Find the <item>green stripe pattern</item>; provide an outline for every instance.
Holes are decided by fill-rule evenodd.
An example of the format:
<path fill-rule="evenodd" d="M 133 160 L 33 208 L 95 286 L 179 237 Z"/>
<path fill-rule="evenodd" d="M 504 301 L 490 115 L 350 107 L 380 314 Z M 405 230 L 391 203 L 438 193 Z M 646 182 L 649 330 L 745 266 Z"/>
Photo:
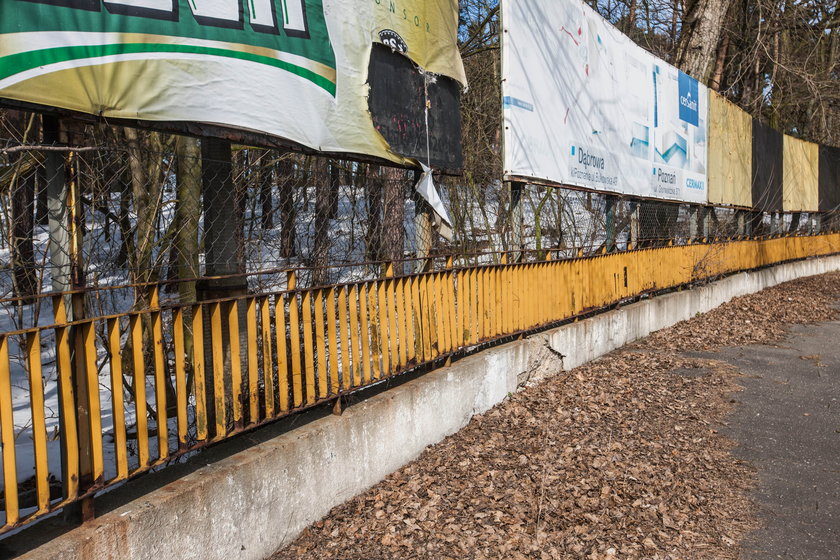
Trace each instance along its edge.
<path fill-rule="evenodd" d="M 244 60 L 275 67 L 292 73 L 312 82 L 335 97 L 337 85 L 329 79 L 309 69 L 284 61 L 251 53 L 219 48 L 188 45 L 148 43 L 122 43 L 118 44 L 74 46 L 51 48 L 20 53 L 0 58 L 0 80 L 38 67 L 57 63 L 116 55 L 143 53 L 187 53 Z"/>

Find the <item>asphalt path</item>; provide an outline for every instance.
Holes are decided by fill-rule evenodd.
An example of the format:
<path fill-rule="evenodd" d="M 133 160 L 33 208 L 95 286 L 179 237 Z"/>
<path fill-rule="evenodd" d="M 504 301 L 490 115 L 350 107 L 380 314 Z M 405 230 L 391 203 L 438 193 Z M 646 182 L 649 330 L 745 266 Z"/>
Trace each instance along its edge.
<path fill-rule="evenodd" d="M 816 325 L 794 326 L 786 339 L 772 346 L 755 346 L 726 348 L 714 354 L 715 358 L 730 363 L 741 371 L 744 390 L 731 396 L 736 404 L 724 433 L 737 442 L 733 454 L 749 462 L 757 469 L 757 484 L 752 493 L 761 527 L 750 534 L 742 544 L 741 558 L 748 560 L 782 559 L 835 560 L 840 558 L 840 321 Z"/>

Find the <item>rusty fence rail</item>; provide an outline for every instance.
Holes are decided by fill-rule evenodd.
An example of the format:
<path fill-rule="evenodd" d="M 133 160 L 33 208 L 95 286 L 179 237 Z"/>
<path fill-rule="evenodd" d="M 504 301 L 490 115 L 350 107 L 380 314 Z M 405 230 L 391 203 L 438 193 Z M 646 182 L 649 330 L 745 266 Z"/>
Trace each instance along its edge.
<path fill-rule="evenodd" d="M 0 334 L 0 419 L 5 519 L 2 534 L 216 441 L 421 366 L 434 363 L 470 347 L 551 324 L 645 293 L 786 261 L 840 252 L 840 233 L 818 235 L 705 243 L 636 250 L 561 260 L 554 251 L 544 251 L 542 261 L 509 263 L 505 254 L 499 263 L 455 268 L 451 259 L 439 270 L 403 276 L 387 265 L 382 278 L 328 287 L 297 289 L 295 272 L 289 272 L 287 290 L 183 305 L 161 305 L 155 289 L 147 310 L 67 322 L 67 297 L 54 297 L 55 324 Z M 59 423 L 50 430 L 46 403 L 56 402 Z M 10 347 L 16 345 L 25 357 L 23 364 L 10 363 Z M 15 420 L 18 415 L 30 417 L 26 430 L 16 431 Z M 56 368 L 55 382 L 46 382 L 45 367 Z M 33 473 L 20 472 L 24 463 L 35 469 Z M 60 469 L 61 481 L 52 477 Z"/>

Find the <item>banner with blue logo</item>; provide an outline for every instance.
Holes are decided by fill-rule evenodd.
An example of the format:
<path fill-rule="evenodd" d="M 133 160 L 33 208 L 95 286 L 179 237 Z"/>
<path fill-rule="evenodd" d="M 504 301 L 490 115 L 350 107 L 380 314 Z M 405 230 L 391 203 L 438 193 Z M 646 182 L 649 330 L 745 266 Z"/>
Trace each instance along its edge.
<path fill-rule="evenodd" d="M 503 55 L 504 168 L 507 178 L 521 178 L 629 195 L 692 202 L 707 202 L 708 89 L 696 80 L 642 49 L 580 0 L 507 0 L 502 3 L 504 28 L 502 43 Z"/>

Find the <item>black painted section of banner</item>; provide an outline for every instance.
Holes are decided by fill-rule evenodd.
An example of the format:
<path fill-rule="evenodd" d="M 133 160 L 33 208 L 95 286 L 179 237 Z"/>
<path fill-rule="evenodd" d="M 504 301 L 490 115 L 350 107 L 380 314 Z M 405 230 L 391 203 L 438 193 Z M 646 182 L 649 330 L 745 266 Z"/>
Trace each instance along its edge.
<path fill-rule="evenodd" d="M 840 147 L 830 147 L 821 145 L 819 151 L 819 211 L 835 211 L 840 210 Z"/>
<path fill-rule="evenodd" d="M 753 118 L 752 131 L 753 140 L 752 145 L 753 154 L 752 161 L 752 199 L 754 209 L 758 211 L 771 212 L 781 212 L 783 208 L 783 134 Z"/>
<path fill-rule="evenodd" d="M 457 81 L 443 76 L 437 76 L 429 80 L 428 91 L 430 105 L 428 133 L 428 158 L 427 153 L 426 103 L 424 77 L 417 67 L 406 57 L 381 44 L 374 44 L 371 55 L 368 81 L 370 86 L 369 107 L 375 127 L 383 136 L 395 153 L 427 163 L 427 158 L 435 169 L 459 170 L 463 168 L 463 160 L 461 144 L 460 87 Z"/>

